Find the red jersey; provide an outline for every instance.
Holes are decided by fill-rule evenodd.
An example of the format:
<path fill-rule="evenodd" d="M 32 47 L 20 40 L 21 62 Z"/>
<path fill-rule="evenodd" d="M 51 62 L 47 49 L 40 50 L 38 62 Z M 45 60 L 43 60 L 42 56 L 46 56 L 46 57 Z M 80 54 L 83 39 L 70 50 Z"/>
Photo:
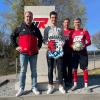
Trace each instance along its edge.
<path fill-rule="evenodd" d="M 74 42 L 82 42 L 85 47 L 91 44 L 90 36 L 88 31 L 85 31 L 84 29 L 81 29 L 77 30 L 73 30 L 73 33 L 71 37 L 72 41 L 72 46 Z"/>
<path fill-rule="evenodd" d="M 67 44 L 70 48 L 71 46 L 71 37 L 73 30 L 71 29 L 67 29 L 69 30 L 64 30 L 64 34 L 63 34 L 67 43 L 66 46 Z"/>

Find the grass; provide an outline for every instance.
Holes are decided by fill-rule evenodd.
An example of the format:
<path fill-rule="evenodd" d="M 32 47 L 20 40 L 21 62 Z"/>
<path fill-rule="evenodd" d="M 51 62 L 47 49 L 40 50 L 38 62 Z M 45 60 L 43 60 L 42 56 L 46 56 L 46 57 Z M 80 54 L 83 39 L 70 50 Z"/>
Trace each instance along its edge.
<path fill-rule="evenodd" d="M 16 73 L 16 69 L 15 64 L 10 65 L 9 63 L 12 61 L 8 61 L 6 58 L 6 60 L 4 59 L 0 59 L 0 76 L 5 75 L 12 74 Z"/>
<path fill-rule="evenodd" d="M 8 59 L 0 59 L 0 76 L 5 75 L 7 75 L 16 73 L 16 68 L 15 61 L 7 58 Z M 89 75 L 100 75 L 100 68 L 96 68 L 88 71 Z M 78 73 L 78 75 L 83 75 L 82 71 L 81 73 Z M 19 65 L 18 67 L 18 72 L 19 70 Z M 13 64 L 10 63 L 13 62 Z"/>

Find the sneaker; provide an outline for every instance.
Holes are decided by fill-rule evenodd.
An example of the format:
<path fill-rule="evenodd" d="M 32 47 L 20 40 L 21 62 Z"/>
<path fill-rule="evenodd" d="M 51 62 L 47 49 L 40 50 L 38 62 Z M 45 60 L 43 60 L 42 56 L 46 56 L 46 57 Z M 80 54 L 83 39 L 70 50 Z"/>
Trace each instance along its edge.
<path fill-rule="evenodd" d="M 75 86 L 76 85 L 72 86 L 73 87 L 69 90 L 67 91 L 70 92 L 71 92 L 77 89 L 77 85 Z"/>
<path fill-rule="evenodd" d="M 90 93 L 93 92 L 89 89 L 91 88 L 85 87 L 82 89 L 82 93 Z"/>
<path fill-rule="evenodd" d="M 16 95 L 16 97 L 23 95 L 24 91 L 23 89 L 19 89 L 19 90 Z"/>
<path fill-rule="evenodd" d="M 48 87 L 47 94 L 51 94 L 54 90 L 54 86 L 52 85 L 48 85 Z"/>
<path fill-rule="evenodd" d="M 64 86 L 59 86 L 59 91 L 63 94 L 67 93 L 66 92 L 63 87 Z"/>
<path fill-rule="evenodd" d="M 32 89 L 32 91 L 35 95 L 39 95 L 40 93 L 37 89 L 36 87 Z"/>

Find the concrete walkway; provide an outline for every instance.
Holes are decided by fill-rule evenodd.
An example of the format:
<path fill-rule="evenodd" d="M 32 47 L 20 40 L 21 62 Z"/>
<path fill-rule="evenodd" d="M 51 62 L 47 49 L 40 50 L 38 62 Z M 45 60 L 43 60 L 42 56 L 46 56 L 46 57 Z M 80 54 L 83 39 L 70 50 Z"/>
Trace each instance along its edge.
<path fill-rule="evenodd" d="M 67 94 L 65 95 L 47 95 L 33 96 L 29 96 L 15 97 L 0 97 L 0 100 L 100 100 L 100 94 Z"/>
<path fill-rule="evenodd" d="M 6 84 L 0 87 L 0 96 L 5 96 L 3 97 L 10 96 L 15 96 L 15 95 L 17 91 L 15 89 L 15 83 L 18 82 L 18 78 L 17 81 L 15 75 L 9 75 L 11 76 L 7 79 L 11 80 Z M 97 76 L 91 75 L 93 76 L 89 76 L 89 88 L 92 90 L 91 95 L 96 94 L 100 94 L 100 75 L 95 75 Z M 78 79 L 78 89 L 71 93 L 66 93 L 66 95 L 69 94 L 83 94 L 81 91 L 83 87 L 83 76 L 79 76 Z M 34 95 L 31 91 L 30 89 L 27 91 L 25 90 L 24 96 L 33 96 Z M 58 91 L 57 87 L 59 86 L 56 84 L 55 83 L 55 88 L 56 86 L 55 90 L 52 95 L 60 95 L 62 94 Z M 41 95 L 46 95 L 46 91 L 42 90 L 40 89 L 42 88 L 39 88 L 41 93 Z M 47 85 L 47 83 L 39 83 L 40 86 L 39 87 L 43 86 L 46 87 Z M 66 90 L 67 92 L 69 88 L 70 90 L 70 87 L 67 87 Z M 1 81 L 1 76 L 0 79 Z"/>

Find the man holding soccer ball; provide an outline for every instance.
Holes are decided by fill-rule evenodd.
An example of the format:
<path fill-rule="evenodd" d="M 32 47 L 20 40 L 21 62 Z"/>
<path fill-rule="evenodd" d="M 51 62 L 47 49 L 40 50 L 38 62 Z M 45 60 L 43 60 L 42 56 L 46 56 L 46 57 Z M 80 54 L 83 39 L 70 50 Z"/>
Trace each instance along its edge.
<path fill-rule="evenodd" d="M 86 47 L 90 45 L 91 43 L 90 36 L 87 30 L 86 30 L 82 28 L 81 27 L 81 23 L 82 23 L 80 18 L 75 18 L 74 21 L 74 28 L 73 33 L 71 38 L 72 40 L 73 57 L 73 78 L 74 84 L 70 90 L 68 91 L 70 92 L 75 90 L 76 88 L 77 90 L 77 74 L 78 64 L 80 64 L 80 69 L 84 70 L 83 71 L 84 81 L 84 86 L 83 90 L 89 91 L 89 88 L 87 88 L 88 86 L 88 69 L 87 71 L 88 63 L 88 56 Z"/>

